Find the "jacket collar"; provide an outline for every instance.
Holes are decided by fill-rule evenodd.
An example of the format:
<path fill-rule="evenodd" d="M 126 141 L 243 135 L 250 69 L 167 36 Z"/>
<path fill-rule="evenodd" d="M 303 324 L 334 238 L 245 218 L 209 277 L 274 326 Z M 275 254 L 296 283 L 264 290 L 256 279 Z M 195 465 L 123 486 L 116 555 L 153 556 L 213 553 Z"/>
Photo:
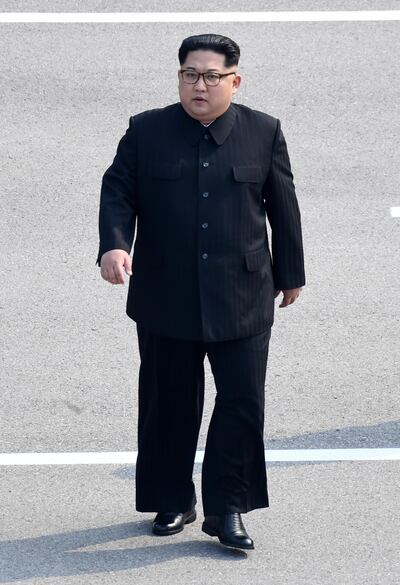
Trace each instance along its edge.
<path fill-rule="evenodd" d="M 210 133 L 218 145 L 222 145 L 231 131 L 237 115 L 236 111 L 232 102 L 224 113 L 215 119 L 207 128 L 198 120 L 189 115 L 184 109 L 181 102 L 177 102 L 179 123 L 183 128 L 186 137 L 190 144 L 194 145 L 202 138 L 207 130 Z"/>

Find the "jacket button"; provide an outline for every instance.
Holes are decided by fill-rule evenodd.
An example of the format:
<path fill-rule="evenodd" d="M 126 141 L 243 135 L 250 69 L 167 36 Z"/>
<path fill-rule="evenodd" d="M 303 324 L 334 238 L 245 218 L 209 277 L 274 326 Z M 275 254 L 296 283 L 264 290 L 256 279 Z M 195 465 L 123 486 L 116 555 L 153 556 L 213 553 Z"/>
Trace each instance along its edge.
<path fill-rule="evenodd" d="M 205 134 L 204 137 L 205 140 L 208 140 L 209 139 L 209 135 L 207 134 Z"/>
<path fill-rule="evenodd" d="M 209 166 L 209 162 L 206 161 L 202 163 L 203 168 L 204 167 L 208 167 Z"/>
<path fill-rule="evenodd" d="M 208 223 L 207 222 L 203 222 L 205 223 L 202 223 L 202 228 L 204 228 L 204 229 L 208 227 Z"/>
<path fill-rule="evenodd" d="M 203 253 L 202 256 L 202 257 L 204 260 L 208 258 L 208 254 L 207 253 Z"/>
<path fill-rule="evenodd" d="M 209 192 L 205 192 L 201 195 L 205 198 L 207 198 L 209 196 Z"/>

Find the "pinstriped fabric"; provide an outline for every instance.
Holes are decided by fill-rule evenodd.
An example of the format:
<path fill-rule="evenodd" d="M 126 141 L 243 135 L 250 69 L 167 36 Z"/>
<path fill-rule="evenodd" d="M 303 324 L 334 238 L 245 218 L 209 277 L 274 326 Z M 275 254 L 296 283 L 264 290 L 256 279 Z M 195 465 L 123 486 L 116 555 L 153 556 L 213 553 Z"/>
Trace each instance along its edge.
<path fill-rule="evenodd" d="M 274 316 L 274 290 L 299 287 L 305 284 L 300 214 L 285 140 L 278 119 L 240 104 L 233 104 L 207 128 L 189 115 L 179 102 L 163 108 L 146 111 L 131 117 L 129 131 L 121 140 L 114 161 L 103 176 L 99 224 L 100 242 L 97 263 L 107 249 L 131 247 L 137 222 L 133 259 L 133 274 L 130 278 L 126 314 L 158 334 L 177 338 L 219 341 L 254 335 L 273 325 Z M 269 245 L 266 224 L 267 217 L 272 229 L 272 259 Z"/>
<path fill-rule="evenodd" d="M 192 475 L 204 403 L 204 360 L 207 353 L 214 378 L 217 394 L 208 430 L 202 472 L 202 501 L 205 515 L 248 511 L 269 506 L 264 447 L 265 380 L 271 328 L 254 336 L 221 342 L 208 342 L 170 338 L 154 334 L 138 322 L 137 331 L 141 361 L 139 373 L 139 399 L 138 454 L 136 465 L 136 509 L 141 512 L 180 510 L 189 510 L 197 501 Z"/>
<path fill-rule="evenodd" d="M 278 120 L 277 132 L 273 150 L 271 165 L 265 187 L 265 204 L 268 220 L 272 228 L 272 241 L 273 271 L 276 288 L 282 290 L 299 287 L 305 285 L 304 260 L 301 224 L 301 216 L 295 191 L 295 187 L 285 138 L 282 131 L 280 120 Z"/>

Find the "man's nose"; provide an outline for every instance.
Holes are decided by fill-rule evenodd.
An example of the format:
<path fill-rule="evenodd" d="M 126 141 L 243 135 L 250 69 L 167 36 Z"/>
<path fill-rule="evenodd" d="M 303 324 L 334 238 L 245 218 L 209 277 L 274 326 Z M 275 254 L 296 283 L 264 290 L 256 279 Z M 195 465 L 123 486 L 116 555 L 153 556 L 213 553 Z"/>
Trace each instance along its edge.
<path fill-rule="evenodd" d="M 200 75 L 198 80 L 194 85 L 194 87 L 197 87 L 197 89 L 207 89 L 207 85 L 205 83 L 203 76 Z"/>

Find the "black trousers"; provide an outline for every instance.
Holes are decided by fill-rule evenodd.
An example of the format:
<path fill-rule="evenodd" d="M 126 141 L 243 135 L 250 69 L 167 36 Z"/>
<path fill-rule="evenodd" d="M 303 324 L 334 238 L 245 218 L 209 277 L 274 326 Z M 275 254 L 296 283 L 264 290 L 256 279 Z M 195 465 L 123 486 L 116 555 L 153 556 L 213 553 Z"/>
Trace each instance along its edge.
<path fill-rule="evenodd" d="M 144 512 L 185 511 L 191 508 L 197 501 L 192 475 L 203 411 L 205 381 L 204 376 L 204 359 L 207 354 L 214 379 L 216 391 L 215 403 L 208 429 L 202 471 L 202 499 L 204 516 L 234 512 L 244 512 L 269 506 L 263 435 L 264 426 L 265 380 L 271 327 L 252 337 L 214 342 L 170 338 L 156 335 L 137 323 L 138 343 L 141 361 L 139 370 L 138 453 L 136 464 L 136 510 Z"/>

